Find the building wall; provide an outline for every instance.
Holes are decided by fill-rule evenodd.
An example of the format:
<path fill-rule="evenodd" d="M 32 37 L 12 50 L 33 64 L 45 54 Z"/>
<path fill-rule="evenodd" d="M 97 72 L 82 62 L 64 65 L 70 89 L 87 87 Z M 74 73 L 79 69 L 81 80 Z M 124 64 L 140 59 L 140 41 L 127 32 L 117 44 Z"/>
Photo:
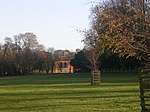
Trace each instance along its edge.
<path fill-rule="evenodd" d="M 59 61 L 55 62 L 54 73 L 73 73 L 74 71 L 74 69 L 72 65 L 71 67 L 70 60 L 67 61 Z"/>

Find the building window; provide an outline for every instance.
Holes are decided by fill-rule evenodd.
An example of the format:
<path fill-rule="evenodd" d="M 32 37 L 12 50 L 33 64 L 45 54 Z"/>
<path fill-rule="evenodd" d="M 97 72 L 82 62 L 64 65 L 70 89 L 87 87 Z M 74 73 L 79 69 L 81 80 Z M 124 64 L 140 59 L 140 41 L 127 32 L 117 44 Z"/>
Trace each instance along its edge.
<path fill-rule="evenodd" d="M 62 62 L 59 64 L 59 68 L 63 68 L 63 63 Z"/>
<path fill-rule="evenodd" d="M 65 61 L 64 66 L 65 69 L 66 67 L 67 69 L 68 65 Z"/>

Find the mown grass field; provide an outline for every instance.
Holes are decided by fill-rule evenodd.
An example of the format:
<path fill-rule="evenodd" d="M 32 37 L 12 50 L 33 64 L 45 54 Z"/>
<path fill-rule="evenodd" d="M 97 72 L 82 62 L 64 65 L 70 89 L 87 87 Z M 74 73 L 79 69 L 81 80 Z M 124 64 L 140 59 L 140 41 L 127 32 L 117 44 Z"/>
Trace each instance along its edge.
<path fill-rule="evenodd" d="M 5 77 L 0 77 L 0 112 L 140 112 L 139 86 L 138 79 L 138 73 L 111 73 L 107 74 L 105 72 L 102 76 L 102 84 L 99 86 L 90 86 L 90 74 L 83 74 L 61 75 L 36 75 Z"/>

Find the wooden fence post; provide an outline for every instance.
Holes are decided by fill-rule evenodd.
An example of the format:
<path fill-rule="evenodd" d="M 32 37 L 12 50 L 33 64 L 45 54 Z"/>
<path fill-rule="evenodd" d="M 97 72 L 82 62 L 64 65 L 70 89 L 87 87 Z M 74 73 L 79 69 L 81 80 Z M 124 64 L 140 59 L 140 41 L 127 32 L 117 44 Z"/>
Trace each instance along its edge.
<path fill-rule="evenodd" d="M 141 105 L 141 112 L 150 112 L 150 68 L 141 68 L 140 71 L 140 72 L 139 76 L 140 74 L 139 78 L 140 86 L 140 91 Z"/>

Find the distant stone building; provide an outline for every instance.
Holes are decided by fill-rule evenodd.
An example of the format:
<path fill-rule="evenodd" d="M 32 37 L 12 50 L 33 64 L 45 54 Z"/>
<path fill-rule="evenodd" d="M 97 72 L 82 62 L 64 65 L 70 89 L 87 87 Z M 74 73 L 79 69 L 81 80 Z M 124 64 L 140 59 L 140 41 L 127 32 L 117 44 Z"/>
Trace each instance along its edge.
<path fill-rule="evenodd" d="M 56 52 L 55 50 L 55 55 L 57 55 L 58 59 L 56 62 L 55 60 L 54 73 L 73 73 L 74 71 L 74 67 L 70 64 L 71 60 L 72 58 L 73 60 L 74 55 L 75 54 L 67 50 L 57 50 Z"/>

